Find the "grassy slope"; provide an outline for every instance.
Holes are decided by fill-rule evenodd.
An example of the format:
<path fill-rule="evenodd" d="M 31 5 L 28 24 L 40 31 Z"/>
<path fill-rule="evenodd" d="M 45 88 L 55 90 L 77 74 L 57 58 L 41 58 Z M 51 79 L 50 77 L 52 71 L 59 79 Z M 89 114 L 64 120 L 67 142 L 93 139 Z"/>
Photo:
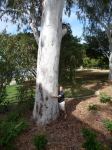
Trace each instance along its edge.
<path fill-rule="evenodd" d="M 106 72 L 107 73 L 103 72 L 99 72 L 95 71 L 97 72 L 87 71 L 78 71 L 76 74 L 76 84 L 74 85 L 70 84 L 70 83 L 66 85 L 63 85 L 65 89 L 65 97 L 75 97 L 86 96 L 94 94 L 94 90 L 90 88 L 87 88 L 83 86 L 82 85 L 100 82 L 105 82 L 108 78 L 108 73 Z M 13 86 L 8 86 L 7 89 L 7 93 L 8 95 L 6 99 L 9 99 L 11 101 L 16 100 L 15 97 L 15 96 L 17 93 L 17 85 L 11 85 Z"/>

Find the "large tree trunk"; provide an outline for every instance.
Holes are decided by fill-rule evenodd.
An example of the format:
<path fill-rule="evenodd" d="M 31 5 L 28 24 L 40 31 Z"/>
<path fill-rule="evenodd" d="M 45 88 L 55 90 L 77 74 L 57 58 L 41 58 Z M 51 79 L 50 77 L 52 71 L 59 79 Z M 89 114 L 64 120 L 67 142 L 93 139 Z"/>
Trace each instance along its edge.
<path fill-rule="evenodd" d="M 112 81 L 112 43 L 110 41 L 109 46 L 110 53 L 109 62 L 109 80 Z"/>
<path fill-rule="evenodd" d="M 36 96 L 33 113 L 33 117 L 35 120 L 37 124 L 41 124 L 43 125 L 48 123 L 53 120 L 54 120 L 58 117 L 59 113 L 58 101 L 54 98 L 52 98 L 53 95 L 57 95 L 58 93 L 58 70 L 60 51 L 60 47 L 62 36 L 62 15 L 64 4 L 64 0 L 44 0 L 43 3 L 43 9 L 42 20 L 40 37 L 39 42 L 38 57 L 38 61 L 37 63 L 38 67 L 37 71 L 36 90 Z"/>

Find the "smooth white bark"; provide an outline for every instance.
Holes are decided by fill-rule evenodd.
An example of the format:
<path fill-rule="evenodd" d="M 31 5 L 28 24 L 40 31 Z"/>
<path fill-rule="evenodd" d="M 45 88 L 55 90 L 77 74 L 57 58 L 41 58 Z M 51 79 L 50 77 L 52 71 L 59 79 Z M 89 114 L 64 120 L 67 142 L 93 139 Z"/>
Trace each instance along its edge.
<path fill-rule="evenodd" d="M 33 14 L 30 13 L 31 19 L 30 27 L 31 27 L 34 37 L 38 46 L 39 43 L 39 32 L 36 25 L 36 19 L 33 15 Z"/>
<path fill-rule="evenodd" d="M 38 59 L 37 65 L 38 65 L 37 73 L 36 88 L 36 96 L 34 108 L 33 113 L 33 117 L 38 124 L 46 124 L 53 120 L 54 120 L 58 117 L 59 113 L 59 110 L 58 103 L 57 99 L 52 98 L 53 95 L 57 95 L 58 89 L 58 70 L 60 51 L 60 47 L 62 36 L 62 15 L 64 4 L 64 0 L 44 0 L 43 7 L 42 22 L 41 27 L 41 31 L 39 40 Z"/>
<path fill-rule="evenodd" d="M 112 81 L 112 32 L 111 25 L 109 24 L 106 30 L 107 35 L 109 43 L 109 50 L 110 54 L 109 59 L 109 80 Z"/>
<path fill-rule="evenodd" d="M 109 80 L 112 81 L 112 43 L 109 43 L 110 56 L 109 59 Z"/>

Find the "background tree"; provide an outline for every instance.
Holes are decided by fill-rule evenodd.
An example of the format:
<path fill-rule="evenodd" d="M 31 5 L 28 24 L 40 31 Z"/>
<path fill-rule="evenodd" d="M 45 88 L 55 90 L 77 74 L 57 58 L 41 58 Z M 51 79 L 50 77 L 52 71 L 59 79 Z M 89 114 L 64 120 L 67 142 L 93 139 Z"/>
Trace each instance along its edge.
<path fill-rule="evenodd" d="M 67 33 L 62 40 L 60 55 L 59 72 L 59 82 L 60 84 L 64 84 L 68 82 L 72 84 L 75 83 L 75 74 L 76 68 L 77 68 L 81 65 L 82 65 L 83 50 L 82 45 L 81 43 L 80 45 L 80 39 L 76 37 L 73 36 L 72 33 L 70 26 L 68 24 L 68 31 Z"/>
<path fill-rule="evenodd" d="M 85 38 L 86 43 L 85 44 L 85 55 L 83 60 L 86 61 L 88 60 L 88 65 L 85 61 L 86 64 L 83 65 L 86 67 L 90 67 L 88 66 L 95 67 L 93 66 L 100 68 L 108 68 L 108 60 L 110 52 L 109 51 L 109 47 L 108 38 L 104 31 L 98 30 L 98 31 L 91 35 L 86 35 Z M 95 63 L 93 64 L 91 64 L 92 59 L 93 60 L 95 60 Z"/>
<path fill-rule="evenodd" d="M 34 77 L 35 79 L 36 75 L 36 68 L 37 52 L 37 45 L 35 40 L 32 34 L 30 33 L 19 33 L 18 35 L 14 35 L 15 41 L 14 45 L 14 49 L 12 49 L 12 53 L 15 54 L 13 58 L 14 58 L 15 70 L 15 78 L 19 77 L 18 78 L 20 81 L 20 78 L 26 78 L 29 76 L 27 75 Z"/>
<path fill-rule="evenodd" d="M 13 39 L 10 39 L 10 37 L 4 33 L 2 34 L 0 34 L 0 103 L 3 102 L 6 96 L 6 87 L 10 82 L 13 76 L 14 64 L 10 61 L 11 59 L 11 53 L 10 56 L 6 56 L 7 51 L 11 52 L 11 46 L 13 42 Z"/>
<path fill-rule="evenodd" d="M 106 34 L 108 38 L 109 46 L 109 69 L 110 67 L 109 79 L 112 80 L 112 1 L 110 0 L 99 0 L 101 1 L 93 0 L 95 1 L 85 0 L 83 1 L 79 0 L 78 7 L 79 7 L 81 11 L 76 12 L 79 14 L 79 18 L 85 20 L 87 19 L 87 22 L 86 27 L 89 27 L 89 30 L 88 31 L 92 33 L 96 32 L 96 30 L 101 29 L 99 30 L 105 31 Z"/>
<path fill-rule="evenodd" d="M 26 80 L 26 78 L 32 77 L 33 79 L 33 75 L 35 78 L 35 72 L 36 56 L 37 51 L 36 50 L 37 46 L 35 40 L 32 35 L 33 34 L 18 34 L 17 36 L 15 35 L 9 35 L 5 33 L 1 33 L 0 36 L 0 98 L 1 102 L 5 99 L 6 93 L 6 86 L 10 83 L 12 79 L 16 79 L 18 82 Z"/>

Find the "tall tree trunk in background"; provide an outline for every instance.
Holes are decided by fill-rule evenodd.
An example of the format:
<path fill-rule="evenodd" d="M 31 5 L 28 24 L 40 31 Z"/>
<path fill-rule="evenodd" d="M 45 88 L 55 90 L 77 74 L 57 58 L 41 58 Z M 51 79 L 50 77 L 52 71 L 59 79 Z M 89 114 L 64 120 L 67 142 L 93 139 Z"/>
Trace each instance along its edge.
<path fill-rule="evenodd" d="M 109 42 L 109 48 L 110 52 L 109 63 L 109 80 L 112 81 L 112 39 L 110 39 Z"/>
<path fill-rule="evenodd" d="M 37 65 L 38 65 L 37 73 L 36 88 L 36 95 L 33 113 L 33 117 L 35 120 L 37 124 L 41 124 L 43 125 L 48 123 L 53 120 L 54 120 L 58 117 L 59 113 L 58 101 L 54 98 L 52 98 L 53 95 L 57 95 L 58 89 L 58 70 L 60 51 L 60 47 L 62 36 L 62 15 L 64 4 L 64 0 L 44 0 L 43 5 L 43 10 L 41 26 L 41 31 L 39 40 L 38 59 Z"/>

